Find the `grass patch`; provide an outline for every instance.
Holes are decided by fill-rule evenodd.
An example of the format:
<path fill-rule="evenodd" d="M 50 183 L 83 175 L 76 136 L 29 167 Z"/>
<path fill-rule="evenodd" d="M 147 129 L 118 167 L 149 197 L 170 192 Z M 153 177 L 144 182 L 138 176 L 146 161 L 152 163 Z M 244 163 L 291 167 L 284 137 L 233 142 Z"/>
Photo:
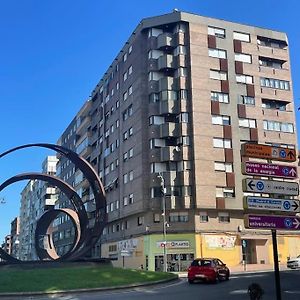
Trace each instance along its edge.
<path fill-rule="evenodd" d="M 115 268 L 105 265 L 103 266 L 88 266 L 74 267 L 58 268 L 36 269 L 29 270 L 15 269 L 2 269 L 0 272 L 0 293 L 11 292 L 25 292 L 52 291 L 76 289 L 89 288 L 99 288 L 104 287 L 119 286 L 137 283 L 145 283 L 165 279 L 173 278 L 177 275 L 167 273 L 128 269 Z"/>

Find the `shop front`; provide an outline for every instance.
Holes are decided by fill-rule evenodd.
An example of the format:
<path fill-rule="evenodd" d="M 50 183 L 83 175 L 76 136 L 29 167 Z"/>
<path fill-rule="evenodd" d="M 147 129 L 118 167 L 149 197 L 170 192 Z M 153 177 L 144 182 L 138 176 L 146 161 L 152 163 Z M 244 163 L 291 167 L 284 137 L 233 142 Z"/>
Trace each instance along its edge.
<path fill-rule="evenodd" d="M 171 272 L 178 272 L 187 271 L 187 270 L 194 258 L 195 254 L 195 236 L 192 234 L 169 234 L 167 238 L 166 245 L 167 269 Z M 164 261 L 164 246 L 165 244 L 162 238 L 162 235 L 150 235 L 145 237 L 145 243 L 144 241 L 146 260 L 145 264 L 149 270 L 156 271 L 163 271 Z"/>

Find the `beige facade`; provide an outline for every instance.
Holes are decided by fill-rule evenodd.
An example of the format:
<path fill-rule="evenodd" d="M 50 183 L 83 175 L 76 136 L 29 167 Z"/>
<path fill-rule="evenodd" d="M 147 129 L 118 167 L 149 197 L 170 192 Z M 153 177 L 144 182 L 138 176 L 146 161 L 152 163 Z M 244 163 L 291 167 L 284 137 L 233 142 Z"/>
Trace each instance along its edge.
<path fill-rule="evenodd" d="M 250 263 L 268 263 L 272 260 L 269 254 L 270 236 L 268 231 L 255 232 L 244 228 L 243 190 L 242 181 L 246 176 L 241 171 L 245 158 L 241 156 L 241 145 L 246 142 L 274 145 L 297 149 L 295 118 L 287 37 L 284 33 L 176 11 L 170 14 L 142 20 L 93 91 L 90 98 L 60 138 L 59 143 L 74 149 L 89 160 L 101 177 L 107 194 L 107 210 L 109 223 L 100 240 L 103 246 L 94 249 L 92 255 L 117 258 L 121 259 L 121 250 L 118 245 L 122 241 L 138 239 L 141 245 L 162 233 L 163 226 L 161 181 L 157 175 L 163 176 L 167 215 L 167 234 L 172 236 L 173 242 L 177 239 L 184 241 L 183 235 L 187 235 L 189 245 L 193 245 L 182 254 L 182 260 L 201 255 L 226 255 L 232 265 L 240 263 L 243 257 L 241 242 L 246 239 Z M 126 260 L 138 268 L 145 253 L 150 257 L 142 263 L 152 269 L 159 269 L 159 256 L 151 244 L 146 251 L 146 247 L 131 252 L 132 256 Z M 203 235 L 217 235 L 212 239 L 220 249 L 224 250 L 220 236 L 235 236 L 234 248 L 220 254 L 207 245 Z M 81 189 L 83 184 L 72 175 L 67 176 L 72 168 L 61 158 L 59 164 L 62 168 L 59 176 Z M 288 256 L 290 247 L 287 236 L 281 255 Z M 176 259 L 180 253 L 171 248 L 170 260 Z M 93 201 L 86 189 L 84 195 L 87 203 Z M 68 246 L 68 241 L 63 239 L 61 249 Z M 267 161 L 250 158 L 251 161 Z M 89 214 L 94 212 L 91 204 Z M 294 244 L 293 234 L 289 235 Z M 236 254 L 230 257 L 230 251 Z M 297 166 L 297 162 L 289 164 Z M 119 259 L 116 264 L 122 264 Z"/>

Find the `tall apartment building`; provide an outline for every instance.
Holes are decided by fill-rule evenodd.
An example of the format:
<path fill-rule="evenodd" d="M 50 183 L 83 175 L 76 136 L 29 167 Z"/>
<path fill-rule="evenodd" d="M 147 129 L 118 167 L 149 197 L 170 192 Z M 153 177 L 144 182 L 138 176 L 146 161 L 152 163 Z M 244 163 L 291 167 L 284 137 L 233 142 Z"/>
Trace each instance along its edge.
<path fill-rule="evenodd" d="M 250 231 L 244 228 L 242 179 L 246 177 L 241 173 L 242 159 L 240 154 L 241 144 L 251 142 L 293 148 L 297 147 L 293 97 L 287 35 L 284 33 L 181 12 L 175 11 L 169 14 L 145 19 L 141 21 L 93 91 L 89 99 L 59 139 L 59 144 L 73 149 L 89 160 L 99 174 L 105 187 L 107 199 L 108 224 L 97 247 L 91 255 L 118 258 L 117 264 L 122 265 L 121 254 L 125 255 L 125 266 L 138 267 L 142 264 L 150 270 L 162 270 L 164 244 L 162 206 L 165 195 L 167 228 L 167 259 L 171 270 L 184 270 L 194 257 L 206 256 L 222 258 L 228 265 L 235 265 L 241 262 L 243 256 L 241 241 L 246 240 L 245 254 L 249 263 L 272 263 L 270 231 Z M 94 212 L 93 199 L 82 175 L 62 156 L 59 162 L 60 177 L 73 184 L 86 203 L 90 217 Z M 295 254 L 299 240 L 295 235 L 287 234 L 279 236 L 279 254 L 282 262 L 290 255 Z M 69 246 L 70 228 L 68 221 L 62 220 L 58 232 L 57 242 L 61 254 Z M 64 206 L 69 202 L 63 196 L 59 201 L 59 205 Z"/>
<path fill-rule="evenodd" d="M 22 191 L 21 194 L 20 222 L 19 243 L 19 258 L 22 260 L 38 260 L 35 249 L 35 234 L 36 224 L 38 220 L 46 210 L 53 208 L 57 200 L 57 189 L 46 182 L 37 180 L 30 180 Z M 56 166 L 58 159 L 54 156 L 47 156 L 42 165 L 42 172 L 51 175 L 56 175 Z"/>

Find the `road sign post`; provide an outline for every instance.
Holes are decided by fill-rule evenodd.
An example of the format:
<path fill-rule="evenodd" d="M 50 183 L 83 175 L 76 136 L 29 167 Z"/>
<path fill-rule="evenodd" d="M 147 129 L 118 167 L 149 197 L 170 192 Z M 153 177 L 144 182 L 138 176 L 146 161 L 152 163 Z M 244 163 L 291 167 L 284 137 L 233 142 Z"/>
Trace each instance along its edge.
<path fill-rule="evenodd" d="M 244 143 L 241 148 L 241 155 L 243 156 L 264 159 L 268 160 L 268 163 L 262 163 L 250 161 L 246 161 L 242 166 L 242 173 L 246 175 L 261 176 L 265 176 L 272 180 L 273 177 L 294 179 L 298 178 L 296 166 L 272 164 L 272 160 L 287 162 L 295 162 L 297 157 L 295 149 L 284 148 L 261 144 L 249 143 Z M 271 229 L 273 246 L 274 267 L 276 291 L 276 296 L 277 300 L 281 300 L 280 276 L 279 271 L 276 229 L 289 230 L 300 230 L 300 218 L 295 216 L 273 215 L 257 215 L 247 214 L 244 220 L 246 228 L 255 229 Z M 283 182 L 248 178 L 243 181 L 243 191 L 255 193 L 268 194 L 279 194 L 293 196 L 298 196 L 299 192 L 299 187 L 297 183 L 291 182 Z M 293 213 L 299 212 L 299 201 L 291 199 L 283 199 L 256 197 L 244 197 L 244 208 L 254 210 L 273 211 Z"/>
<path fill-rule="evenodd" d="M 277 194 L 293 196 L 298 196 L 299 194 L 299 187 L 298 183 L 294 182 L 278 181 L 267 180 L 257 179 L 248 178 L 243 180 L 243 190 L 246 192 L 260 193 Z"/>
<path fill-rule="evenodd" d="M 288 162 L 292 162 L 296 161 L 296 153 L 295 149 L 292 149 L 280 147 L 275 147 L 262 144 L 246 143 L 242 145 L 241 153 L 242 151 L 242 156 L 252 157 L 265 159 L 272 160 L 284 161 Z"/>
<path fill-rule="evenodd" d="M 266 211 L 267 210 L 272 211 L 285 212 L 292 213 L 296 213 L 300 212 L 300 203 L 298 200 L 278 199 L 274 198 L 258 197 L 251 196 L 247 197 L 244 197 L 244 208 L 247 209 L 258 210 L 262 210 Z"/>
<path fill-rule="evenodd" d="M 297 177 L 297 168 L 294 166 L 284 165 L 280 165 L 264 163 L 252 162 L 248 161 L 243 164 L 243 166 L 242 173 L 246 175 L 264 176 L 273 177 L 285 178 L 296 179 Z"/>

